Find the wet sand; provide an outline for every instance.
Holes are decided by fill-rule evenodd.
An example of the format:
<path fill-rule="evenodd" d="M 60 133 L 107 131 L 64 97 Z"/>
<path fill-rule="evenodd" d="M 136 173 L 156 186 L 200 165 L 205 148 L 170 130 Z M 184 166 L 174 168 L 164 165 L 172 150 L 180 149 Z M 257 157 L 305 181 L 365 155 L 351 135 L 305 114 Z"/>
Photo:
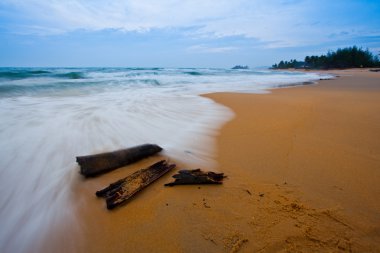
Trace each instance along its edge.
<path fill-rule="evenodd" d="M 278 89 L 266 94 L 244 94 L 222 93 L 205 95 L 235 111 L 235 118 L 223 127 L 217 140 L 218 171 L 224 172 L 228 177 L 222 186 L 178 186 L 166 188 L 162 185 L 170 181 L 173 173 L 169 173 L 140 193 L 125 206 L 110 212 L 106 210 L 104 201 L 95 197 L 94 193 L 111 182 L 160 159 L 160 157 L 153 157 L 136 165 L 114 171 L 98 178 L 86 180 L 76 177 L 73 187 L 73 195 L 77 204 L 77 221 L 80 229 L 73 235 L 52 237 L 51 245 L 44 245 L 44 251 L 55 250 L 58 243 L 63 251 L 69 247 L 76 252 L 375 252 L 380 250 L 380 131 L 380 73 L 370 73 L 366 71 L 336 72 L 341 76 L 334 80 L 322 81 L 317 85 Z M 179 168 L 187 168 L 182 163 Z"/>

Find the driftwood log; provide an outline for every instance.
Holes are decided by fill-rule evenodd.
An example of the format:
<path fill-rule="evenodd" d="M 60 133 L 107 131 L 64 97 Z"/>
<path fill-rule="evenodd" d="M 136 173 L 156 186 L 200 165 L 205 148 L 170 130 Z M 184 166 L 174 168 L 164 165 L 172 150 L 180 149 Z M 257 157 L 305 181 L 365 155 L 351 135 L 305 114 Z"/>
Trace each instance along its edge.
<path fill-rule="evenodd" d="M 147 168 L 139 170 L 132 174 L 111 184 L 107 187 L 101 190 L 96 192 L 96 196 L 106 198 L 107 209 L 112 209 L 116 207 L 125 203 L 129 199 L 137 193 L 159 178 L 172 169 L 177 166 L 174 164 L 169 164 L 164 160 L 156 163 Z"/>
<path fill-rule="evenodd" d="M 143 144 L 145 145 L 136 146 L 131 148 L 119 150 L 117 151 L 98 154 L 85 156 L 80 156 L 76 157 L 76 161 L 80 166 L 80 173 L 87 177 L 92 177 L 104 173 L 108 172 L 115 169 L 138 161 L 142 159 L 150 156 L 159 152 L 163 149 L 157 145 L 153 144 Z"/>
<path fill-rule="evenodd" d="M 199 169 L 194 169 L 196 170 L 181 170 L 176 174 L 172 177 L 176 180 L 175 181 L 170 183 L 165 184 L 165 186 L 183 185 L 194 184 L 222 184 L 222 183 L 224 176 L 225 178 L 224 173 L 204 172 Z"/>

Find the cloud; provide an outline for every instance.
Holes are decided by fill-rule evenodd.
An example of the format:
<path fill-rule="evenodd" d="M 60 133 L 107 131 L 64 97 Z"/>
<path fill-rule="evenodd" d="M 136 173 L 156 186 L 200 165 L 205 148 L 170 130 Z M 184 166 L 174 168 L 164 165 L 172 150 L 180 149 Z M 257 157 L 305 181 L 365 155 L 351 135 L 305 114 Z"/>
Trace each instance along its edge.
<path fill-rule="evenodd" d="M 204 45 L 194 45 L 187 48 L 187 50 L 191 52 L 206 53 L 223 53 L 237 50 L 240 48 L 234 47 L 212 47 Z"/>
<path fill-rule="evenodd" d="M 236 0 L 232 1 L 228 0 L 159 0 L 94 0 L 90 1 L 80 0 L 47 0 L 3 0 L 1 8 L 10 8 L 17 13 L 18 17 L 25 17 L 23 24 L 12 24 L 26 32 L 39 34 L 62 33 L 81 30 L 97 31 L 107 29 L 114 29 L 129 32 L 148 32 L 155 29 L 185 29 L 191 27 L 197 28 L 182 33 L 183 34 L 201 38 L 222 38 L 230 36 L 242 36 L 264 42 L 267 48 L 291 47 L 335 39 L 328 35 L 337 34 L 340 39 L 347 35 L 341 33 L 348 27 L 340 24 L 328 11 L 329 2 L 321 0 L 321 3 L 309 0 Z M 338 5 L 333 8 L 342 8 Z M 343 19 L 340 16 L 337 20 Z"/>
<path fill-rule="evenodd" d="M 151 29 L 174 27 L 181 27 L 196 24 L 202 24 L 210 20 L 226 16 L 231 9 L 235 6 L 224 0 L 216 1 L 201 1 L 197 0 L 189 1 L 167 0 L 156 1 L 150 0 L 133 0 L 127 1 L 115 0 L 93 1 L 75 0 L 59 1 L 31 0 L 27 1 L 15 0 L 4 0 L 5 2 L 31 17 L 36 21 L 42 21 L 48 26 L 55 26 L 68 31 L 79 29 L 97 30 L 108 29 L 119 29 L 127 31 L 147 31 Z"/>

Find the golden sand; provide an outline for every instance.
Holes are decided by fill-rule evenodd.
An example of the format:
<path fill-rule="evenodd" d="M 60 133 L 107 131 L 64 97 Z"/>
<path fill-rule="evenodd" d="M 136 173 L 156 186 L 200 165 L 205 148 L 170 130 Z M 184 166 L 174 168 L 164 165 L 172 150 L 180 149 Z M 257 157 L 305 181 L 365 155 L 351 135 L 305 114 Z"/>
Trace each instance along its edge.
<path fill-rule="evenodd" d="M 94 192 L 125 175 L 125 171 L 117 170 L 95 180 L 77 180 L 75 187 L 79 228 L 75 251 L 86 252 L 375 252 L 380 250 L 380 73 L 370 73 L 366 70 L 336 71 L 341 76 L 334 80 L 322 81 L 317 85 L 273 90 L 270 94 L 242 94 L 222 93 L 206 95 L 214 100 L 231 108 L 236 114 L 234 119 L 223 127 L 217 140 L 219 171 L 229 175 L 222 186 L 180 186 L 165 188 L 163 184 L 171 181 L 170 175 L 166 175 L 134 198 L 126 206 L 110 212 L 105 209 L 104 201 L 95 197 Z M 128 169 L 132 172 L 161 158 L 154 157 Z M 60 237 L 61 250 L 65 248 L 65 237 Z"/>
<path fill-rule="evenodd" d="M 217 94 L 209 95 L 212 99 L 229 107 L 236 113 L 236 117 L 222 129 L 218 144 L 220 170 L 247 182 L 265 183 L 291 186 L 300 196 L 299 200 L 304 204 L 295 210 L 300 216 L 295 215 L 293 222 L 297 222 L 306 217 L 315 217 L 313 221 L 303 221 L 301 228 L 296 224 L 294 234 L 290 228 L 276 240 L 270 237 L 265 251 L 271 252 L 275 244 L 283 250 L 293 246 L 305 252 L 315 252 L 315 246 L 322 252 L 338 250 L 351 250 L 359 252 L 380 252 L 380 73 L 373 73 L 366 70 L 332 71 L 340 77 L 334 80 L 322 81 L 317 85 L 274 90 L 269 94 L 262 95 L 248 94 Z M 272 197 L 273 201 L 284 207 L 280 195 Z M 281 210 L 276 210 L 278 217 L 284 215 Z M 283 227 L 286 221 L 281 221 L 277 226 Z M 278 233 L 278 229 L 274 227 L 270 233 Z M 285 197 L 298 198 L 292 194 Z M 346 246 L 338 245 L 344 241 Z M 305 212 L 305 205 L 309 206 Z M 255 249 L 253 241 L 251 247 Z M 307 216 L 301 213 L 306 212 Z"/>

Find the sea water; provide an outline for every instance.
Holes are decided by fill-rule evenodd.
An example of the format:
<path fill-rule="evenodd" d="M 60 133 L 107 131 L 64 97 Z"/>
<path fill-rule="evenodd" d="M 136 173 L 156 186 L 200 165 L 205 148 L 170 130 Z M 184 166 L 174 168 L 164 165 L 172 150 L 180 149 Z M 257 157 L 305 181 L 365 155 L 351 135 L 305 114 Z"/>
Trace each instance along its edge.
<path fill-rule="evenodd" d="M 74 177 L 80 177 L 75 157 L 123 148 L 146 143 L 154 143 L 163 147 L 166 155 L 171 159 L 183 162 L 191 166 L 214 168 L 214 138 L 221 125 L 233 117 L 233 112 L 227 108 L 199 95 L 214 92 L 241 92 L 264 93 L 267 89 L 311 82 L 331 76 L 322 76 L 314 73 L 286 72 L 263 70 L 240 70 L 199 68 L 0 68 L 0 252 L 27 252 L 33 244 L 41 242 L 44 236 L 60 223 L 72 222 L 73 212 L 70 208 L 70 187 Z"/>

